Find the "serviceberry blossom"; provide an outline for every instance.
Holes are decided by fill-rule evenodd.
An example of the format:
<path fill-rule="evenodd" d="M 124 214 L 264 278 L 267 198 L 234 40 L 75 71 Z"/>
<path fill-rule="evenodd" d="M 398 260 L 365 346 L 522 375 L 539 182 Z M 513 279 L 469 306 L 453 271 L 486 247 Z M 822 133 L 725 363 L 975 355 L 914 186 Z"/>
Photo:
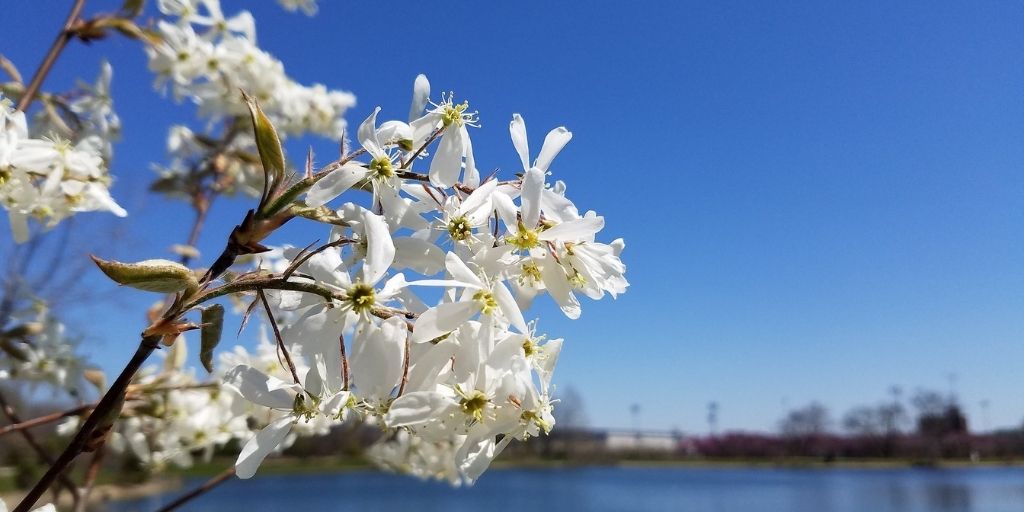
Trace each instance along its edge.
<path fill-rule="evenodd" d="M 510 442 L 545 434 L 554 427 L 552 375 L 564 341 L 541 336 L 524 314 L 535 297 L 548 292 L 571 319 L 581 316 L 576 292 L 595 298 L 622 293 L 628 285 L 621 260 L 622 241 L 605 244 L 594 241 L 605 222 L 592 211 L 581 215 L 565 194 L 565 184 L 546 185 L 551 162 L 572 136 L 564 127 L 552 130 L 534 164 L 529 163 L 525 124 L 517 114 L 509 127 L 523 172 L 511 181 L 479 178 L 466 127 L 476 125 L 477 117 L 447 95 L 426 114 L 420 114 L 430 87 L 424 76 L 416 79 L 410 123 L 394 120 L 378 123 L 382 110 L 376 107 L 357 132 L 366 160 L 351 159 L 325 172 L 307 191 L 304 207 L 329 209 L 334 225 L 325 247 L 273 251 L 261 271 L 290 269 L 293 283 L 319 287 L 322 292 L 275 291 L 273 315 L 283 323 L 280 345 L 306 369 L 288 377 L 241 363 L 225 375 L 241 397 L 267 412 L 266 427 L 248 440 L 236 464 L 239 476 L 253 476 L 258 466 L 298 425 L 355 418 L 384 428 L 384 436 L 369 452 L 384 468 L 455 483 L 473 483 Z M 370 209 L 351 202 L 329 207 L 336 199 L 357 193 L 365 189 Z M 416 173 L 415 165 L 426 154 L 432 159 L 425 174 Z M 442 141 L 431 156 L 424 149 L 438 138 Z"/>
<path fill-rule="evenodd" d="M 56 318 L 44 302 L 36 300 L 30 311 L 13 313 L 9 319 L 9 328 L 0 335 L 0 352 L 5 356 L 0 358 L 0 379 L 26 383 L 32 388 L 43 386 L 75 396 L 85 383 L 84 373 L 88 367 L 77 349 L 77 342 L 67 334 L 65 326 Z"/>
<path fill-rule="evenodd" d="M 108 172 L 112 152 L 111 143 L 119 134 L 120 124 L 109 97 L 109 88 L 112 71 L 109 64 L 103 63 L 99 80 L 94 86 L 84 85 L 67 100 L 49 99 L 63 102 L 64 111 L 73 117 L 71 121 L 78 130 L 70 130 L 65 119 L 56 117 L 53 110 L 42 111 L 29 127 L 23 112 L 16 111 L 9 100 L 0 96 L 0 201 L 7 210 L 14 239 L 21 244 L 30 238 L 29 219 L 36 219 L 46 228 L 51 228 L 64 219 L 79 212 L 92 211 L 107 211 L 122 217 L 128 214 L 110 195 L 109 190 L 112 180 Z"/>
<path fill-rule="evenodd" d="M 150 70 L 156 73 L 156 87 L 170 90 L 174 98 L 180 101 L 186 99 L 197 105 L 199 115 L 209 120 L 206 131 L 196 131 L 184 126 L 173 126 L 169 132 L 167 145 L 169 164 L 157 167 L 159 178 L 155 187 L 158 191 L 188 198 L 189 190 L 194 187 L 195 173 L 200 167 L 207 167 L 217 191 L 224 194 L 241 193 L 258 196 L 262 182 L 262 172 L 254 156 L 256 144 L 248 127 L 248 110 L 238 91 L 244 90 L 259 102 L 281 136 L 319 135 L 337 141 L 344 135 L 346 127 L 344 116 L 347 109 L 355 105 L 355 96 L 348 92 L 329 89 L 322 84 L 302 85 L 286 75 L 283 63 L 256 45 L 256 24 L 248 11 L 242 11 L 230 17 L 225 16 L 218 0 L 165 0 L 159 3 L 160 12 L 167 17 L 156 24 L 157 41 L 147 47 Z M 281 2 L 287 9 L 301 9 L 308 14 L 315 13 L 316 3 L 309 1 Z M 218 122 L 223 126 L 219 131 L 215 129 Z"/>

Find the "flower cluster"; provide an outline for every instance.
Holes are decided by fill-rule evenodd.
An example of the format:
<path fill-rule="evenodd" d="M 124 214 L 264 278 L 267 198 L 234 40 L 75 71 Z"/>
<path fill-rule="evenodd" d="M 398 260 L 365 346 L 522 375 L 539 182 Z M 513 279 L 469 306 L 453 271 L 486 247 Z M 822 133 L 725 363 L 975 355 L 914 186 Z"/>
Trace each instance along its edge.
<path fill-rule="evenodd" d="M 229 370 L 225 378 L 246 400 L 271 410 L 277 417 L 246 444 L 235 467 L 242 478 L 252 476 L 265 456 L 273 452 L 297 425 L 356 417 L 381 426 L 389 434 L 372 453 L 384 466 L 458 482 L 474 482 L 508 443 L 545 433 L 553 427 L 551 377 L 563 340 L 545 340 L 523 316 L 535 297 L 547 291 L 570 319 L 580 316 L 579 293 L 595 299 L 624 292 L 628 285 L 621 260 L 622 240 L 607 244 L 594 241 L 605 222 L 593 212 L 579 213 L 560 182 L 546 184 L 551 162 L 572 136 L 564 127 L 549 132 L 538 157 L 530 163 L 525 122 L 516 114 L 509 127 L 522 166 L 521 177 L 510 181 L 479 179 L 468 128 L 476 125 L 477 115 L 448 95 L 425 111 L 430 84 L 422 76 L 417 79 L 410 123 L 394 120 L 377 124 L 378 108 L 358 128 L 358 138 L 368 160 L 341 164 L 318 178 L 306 195 L 306 206 L 321 208 L 349 189 L 358 188 L 372 193 L 367 207 L 348 201 L 333 211 L 335 220 L 330 243 L 314 251 L 286 248 L 281 254 L 295 270 L 291 281 L 319 286 L 330 298 L 291 290 L 274 292 L 275 316 L 285 320 L 281 343 L 294 353 L 299 345 L 309 370 L 283 377 L 245 363 Z M 426 147 L 441 138 L 424 174 L 414 170 Z"/>
<path fill-rule="evenodd" d="M 12 231 L 17 242 L 24 242 L 30 237 L 29 218 L 35 218 L 48 229 L 76 212 L 93 211 L 107 211 L 123 217 L 127 213 L 110 197 L 109 188 L 112 181 L 108 171 L 111 155 L 111 141 L 119 134 L 120 126 L 109 95 L 109 88 L 112 71 L 109 64 L 104 63 L 98 81 L 94 86 L 82 85 L 80 89 L 64 97 L 50 96 L 43 100 L 49 106 L 29 125 L 23 112 L 13 109 L 10 101 L 0 96 L 0 202 L 8 212 Z"/>
<path fill-rule="evenodd" d="M 81 356 L 76 353 L 76 343 L 66 335 L 65 326 L 54 317 L 44 303 L 38 301 L 31 311 L 17 312 L 11 316 L 13 326 L 0 334 L 0 351 L 6 357 L 0 357 L 0 380 L 22 382 L 31 386 L 46 385 L 55 390 L 62 390 L 75 397 L 85 382 L 86 365 Z"/>
<path fill-rule="evenodd" d="M 176 99 L 188 99 L 198 106 L 199 116 L 210 119 L 210 127 L 217 121 L 224 121 L 225 129 L 219 137 L 196 132 L 184 126 L 173 126 L 167 140 L 171 163 L 160 171 L 162 181 L 172 184 L 215 152 L 219 161 L 213 163 L 218 167 L 218 189 L 227 192 L 258 190 L 260 172 L 251 156 L 255 147 L 250 131 L 238 128 L 247 120 L 248 110 L 238 91 L 243 90 L 259 101 L 263 109 L 282 135 L 300 136 L 309 134 L 323 136 L 338 140 L 343 134 L 346 126 L 343 114 L 356 102 L 351 93 L 329 89 L 322 84 L 302 85 L 287 75 L 282 62 L 257 46 L 254 19 L 249 12 L 243 11 L 231 17 L 225 17 L 218 0 L 160 0 L 159 9 L 168 19 L 159 21 L 156 27 L 158 41 L 148 46 L 149 67 L 157 76 L 158 87 L 169 86 Z M 316 5 L 313 1 L 282 2 L 288 8 L 314 12 Z"/>

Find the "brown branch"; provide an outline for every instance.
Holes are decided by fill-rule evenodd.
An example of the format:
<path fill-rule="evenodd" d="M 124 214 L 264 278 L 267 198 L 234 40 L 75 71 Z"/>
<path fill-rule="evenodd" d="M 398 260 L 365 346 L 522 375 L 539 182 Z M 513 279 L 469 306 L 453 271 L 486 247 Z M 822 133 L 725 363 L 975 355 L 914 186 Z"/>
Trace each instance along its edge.
<path fill-rule="evenodd" d="M 90 410 L 96 405 L 95 403 L 87 404 L 68 410 L 49 414 L 26 420 L 16 422 L 10 425 L 0 427 L 0 436 L 17 431 L 47 424 L 72 416 L 77 416 Z M 8 418 L 12 417 L 8 414 Z"/>
<path fill-rule="evenodd" d="M 410 338 L 406 335 L 403 362 L 403 367 L 402 376 L 397 396 L 400 397 L 404 394 L 409 380 L 410 356 L 411 343 Z"/>
<path fill-rule="evenodd" d="M 24 112 L 32 102 L 60 54 L 74 35 L 74 27 L 80 20 L 79 18 L 86 0 L 75 0 L 64 24 L 36 72 L 20 98 L 16 108 Z"/>
<path fill-rule="evenodd" d="M 57 480 L 61 478 L 63 473 L 74 460 L 86 447 L 96 429 L 104 422 L 112 422 L 114 417 L 119 413 L 118 409 L 123 402 L 127 388 L 131 380 L 151 353 L 160 345 L 161 335 L 151 335 L 143 338 L 132 358 L 83 424 L 68 446 L 12 512 L 29 512 L 45 491 Z"/>
<path fill-rule="evenodd" d="M 343 391 L 349 391 L 349 369 L 348 360 L 346 354 L 344 335 L 339 333 L 339 341 L 343 383 Z"/>
<path fill-rule="evenodd" d="M 296 368 L 287 349 L 272 311 L 262 289 L 257 289 L 257 294 L 263 305 L 277 341 L 278 348 L 283 355 L 295 383 L 298 384 L 301 382 L 298 376 Z"/>
<path fill-rule="evenodd" d="M 19 430 L 27 443 L 36 453 L 38 457 L 45 465 L 53 465 L 53 459 L 46 449 L 40 443 L 28 430 L 21 429 Z M 6 400 L 6 398 L 0 393 L 0 408 L 11 422 L 15 424 L 23 423 L 13 407 Z M 60 485 L 70 491 L 72 496 L 76 496 L 76 487 L 74 483 L 66 477 L 62 476 L 59 480 Z M 43 488 L 40 494 L 47 489 Z"/>
<path fill-rule="evenodd" d="M 445 127 L 442 127 L 435 130 L 421 146 L 405 161 L 401 162 L 400 169 L 407 169 L 408 166 L 432 143 L 445 131 Z"/>
<path fill-rule="evenodd" d="M 206 493 L 230 479 L 234 476 L 236 471 L 233 466 L 208 480 L 199 486 L 179 497 L 170 503 L 160 508 L 157 512 L 169 512 L 177 509 L 186 503 Z"/>
<path fill-rule="evenodd" d="M 339 239 L 325 244 L 313 250 L 300 255 L 296 258 L 282 274 L 282 279 L 288 279 L 295 271 L 299 267 L 315 255 L 324 251 L 329 248 L 355 242 L 355 240 L 344 238 Z"/>
<path fill-rule="evenodd" d="M 77 489 L 77 501 L 73 509 L 74 512 L 84 512 L 86 511 L 90 496 L 93 490 L 102 465 L 106 450 L 105 442 L 95 450 L 89 465 L 82 485 Z"/>
<path fill-rule="evenodd" d="M 206 194 L 200 193 L 193 199 L 193 204 L 196 215 L 186 243 L 186 245 L 194 249 L 195 248 L 209 211 L 213 197 Z M 188 265 L 191 259 L 191 255 L 187 254 L 182 254 L 180 260 L 181 265 Z"/>

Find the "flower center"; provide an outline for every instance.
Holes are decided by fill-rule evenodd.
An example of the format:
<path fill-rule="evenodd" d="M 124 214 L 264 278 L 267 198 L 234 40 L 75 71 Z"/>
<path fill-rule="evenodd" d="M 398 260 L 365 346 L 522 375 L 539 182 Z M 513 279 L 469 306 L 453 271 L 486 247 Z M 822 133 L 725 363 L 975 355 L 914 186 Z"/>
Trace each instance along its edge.
<path fill-rule="evenodd" d="M 491 314 L 498 306 L 496 300 L 491 292 L 483 290 L 479 290 L 473 296 L 473 300 L 477 302 L 481 307 L 481 311 L 485 314 Z"/>
<path fill-rule="evenodd" d="M 539 240 L 537 231 L 526 228 L 522 223 L 520 223 L 516 234 L 508 239 L 508 242 L 520 250 L 528 250 L 539 246 Z"/>
<path fill-rule="evenodd" d="M 393 177 L 395 173 L 394 172 L 392 161 L 387 157 L 379 157 L 372 160 L 369 165 L 369 169 L 375 179 L 384 179 Z"/>
<path fill-rule="evenodd" d="M 442 122 L 445 127 L 452 125 L 458 126 L 462 126 L 464 121 L 463 116 L 464 113 L 469 107 L 467 100 L 460 104 L 452 104 L 446 105 L 442 117 Z"/>
<path fill-rule="evenodd" d="M 539 282 L 542 278 L 541 271 L 535 262 L 531 261 L 522 265 L 521 270 L 520 283 L 525 285 L 526 284 Z"/>
<path fill-rule="evenodd" d="M 482 392 L 475 389 L 472 393 L 463 396 L 460 402 L 460 408 L 466 415 L 471 416 L 478 422 L 483 422 L 484 418 L 484 413 L 489 401 L 486 395 Z"/>
<path fill-rule="evenodd" d="M 362 283 L 355 283 L 348 293 L 348 299 L 352 306 L 353 310 L 357 313 L 364 313 L 369 312 L 375 302 L 375 292 L 372 286 Z"/>
<path fill-rule="evenodd" d="M 540 415 L 533 411 L 524 411 L 521 415 L 521 420 L 525 423 L 534 423 L 546 434 L 550 432 L 552 425 L 548 422 Z"/>
<path fill-rule="evenodd" d="M 317 400 L 313 399 L 307 400 L 304 394 L 301 393 L 296 395 L 293 404 L 293 412 L 295 416 L 303 418 L 307 421 L 312 420 L 317 414 Z"/>
<path fill-rule="evenodd" d="M 535 343 L 530 339 L 528 338 L 523 341 L 522 347 L 524 351 L 526 357 L 530 357 L 537 353 L 537 347 Z"/>
<path fill-rule="evenodd" d="M 451 238 L 456 241 L 464 241 L 470 238 L 472 234 L 472 230 L 468 220 L 464 215 L 449 221 L 447 228 L 447 230 Z"/>

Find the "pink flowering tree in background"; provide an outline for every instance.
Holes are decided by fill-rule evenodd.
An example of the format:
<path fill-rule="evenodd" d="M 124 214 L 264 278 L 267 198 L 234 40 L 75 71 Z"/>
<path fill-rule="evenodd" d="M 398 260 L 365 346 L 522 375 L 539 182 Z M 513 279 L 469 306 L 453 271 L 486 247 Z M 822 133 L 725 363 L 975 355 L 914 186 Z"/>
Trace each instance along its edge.
<path fill-rule="evenodd" d="M 479 115 L 451 93 L 433 95 L 426 76 L 415 78 L 408 117 L 382 120 L 378 106 L 349 131 L 343 115 L 356 103 L 352 93 L 292 81 L 282 63 L 256 45 L 256 22 L 248 12 L 225 15 L 217 0 L 160 0 L 150 18 L 141 1 L 127 1 L 120 12 L 89 17 L 78 0 L 43 63 L 26 83 L 13 62 L 0 61 L 9 78 L 0 109 L 0 195 L 16 244 L 29 243 L 79 212 L 100 212 L 132 218 L 116 199 L 124 194 L 109 172 L 121 131 L 111 91 L 116 86 L 111 64 L 104 63 L 95 82 L 67 92 L 47 92 L 40 87 L 66 43 L 117 35 L 137 40 L 147 54 L 156 87 L 178 102 L 194 104 L 207 129 L 199 133 L 181 124 L 168 127 L 168 161 L 160 163 L 152 191 L 188 201 L 196 213 L 188 240 L 174 248 L 178 258 L 122 262 L 93 257 L 100 271 L 119 284 L 154 293 L 154 304 L 135 352 L 119 375 L 106 377 L 83 359 L 61 324 L 60 314 L 26 286 L 6 286 L 0 310 L 0 376 L 26 392 L 42 385 L 64 393 L 92 385 L 100 398 L 94 402 L 76 392 L 74 409 L 23 420 L 7 400 L 1 404 L 11 424 L 0 433 L 30 435 L 34 426 L 58 421 L 67 446 L 60 454 L 37 453 L 49 468 L 14 511 L 30 511 L 48 490 L 70 493 L 73 508 L 83 510 L 106 451 L 129 453 L 150 471 L 189 465 L 234 441 L 241 445 L 235 466 L 163 509 L 171 510 L 233 476 L 253 478 L 264 458 L 289 446 L 297 437 L 323 434 L 346 421 L 375 425 L 384 433 L 368 455 L 383 468 L 459 484 L 475 482 L 507 444 L 548 433 L 554 425 L 551 379 L 563 341 L 540 334 L 528 313 L 533 300 L 553 300 L 569 319 L 580 317 L 580 295 L 598 299 L 626 291 L 621 240 L 597 241 L 605 221 L 593 211 L 581 212 L 569 198 L 554 159 L 573 134 L 563 127 L 554 128 L 531 150 L 523 117 L 514 114 L 508 130 L 522 167 L 502 176 L 481 174 L 471 142 Z M 224 249 L 216 258 L 204 259 L 195 248 L 212 201 L 229 194 L 251 197 L 251 207 L 224 240 Z M 325 165 L 315 166 L 312 151 L 300 162 L 286 160 L 281 140 L 311 134 L 341 145 L 340 155 Z M 259 336 L 254 349 L 220 346 L 225 314 L 238 315 Z M 264 245 L 270 234 L 288 235 L 288 225 L 302 221 L 322 224 L 326 242 L 298 239 L 279 247 Z M 85 480 L 73 481 L 65 470 L 89 451 Z M 283 8 L 316 14 L 313 0 L 280 0 Z M 146 366 L 159 349 L 163 362 Z"/>

